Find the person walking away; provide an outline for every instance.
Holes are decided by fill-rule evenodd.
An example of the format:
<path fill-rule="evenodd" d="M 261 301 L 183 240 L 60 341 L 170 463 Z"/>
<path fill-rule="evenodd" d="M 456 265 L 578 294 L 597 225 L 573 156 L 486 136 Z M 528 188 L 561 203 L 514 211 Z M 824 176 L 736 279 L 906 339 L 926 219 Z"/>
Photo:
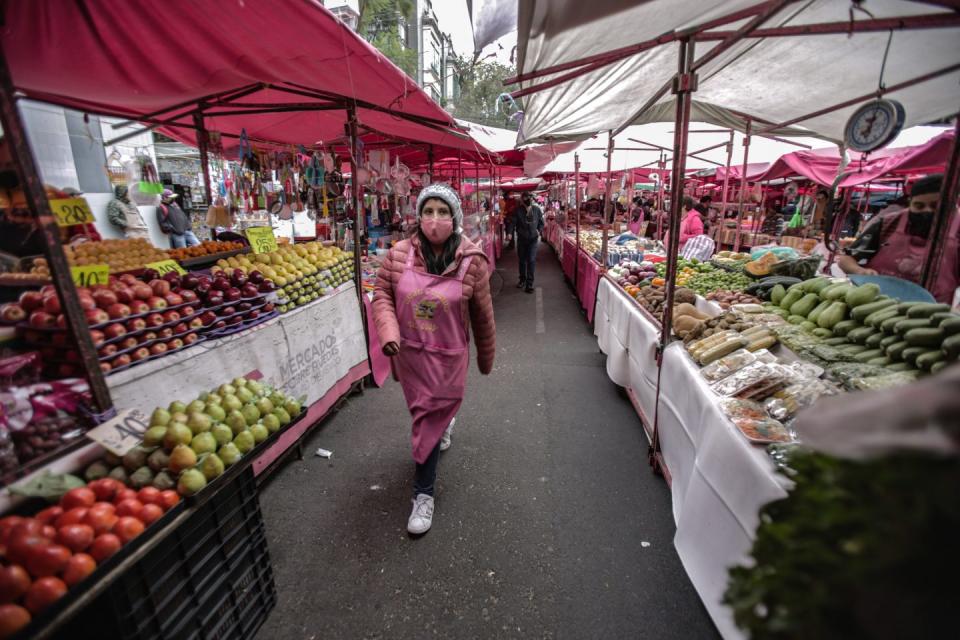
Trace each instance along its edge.
<path fill-rule="evenodd" d="M 492 371 L 495 352 L 495 326 L 487 258 L 481 248 L 462 235 L 462 212 L 459 198 L 448 185 L 432 184 L 421 191 L 417 201 L 418 232 L 391 248 L 377 275 L 373 305 L 373 314 L 383 352 L 392 358 L 393 369 L 400 382 L 412 419 L 411 443 L 415 467 L 412 510 L 406 527 L 411 535 L 422 535 L 431 528 L 434 509 L 434 494 L 439 454 L 451 445 L 450 431 L 464 397 L 470 349 L 468 344 L 469 326 L 473 328 L 479 371 L 486 376 Z"/>
<path fill-rule="evenodd" d="M 932 247 L 931 234 L 935 217 L 938 213 L 943 174 L 932 174 L 918 180 L 911 187 L 909 209 L 875 215 L 845 253 L 837 257 L 837 264 L 847 274 L 894 276 L 919 284 L 926 255 Z M 938 302 L 951 304 L 960 280 L 960 216 L 955 203 L 948 209 L 950 218 L 946 225 L 947 233 L 946 244 L 937 277 L 931 292 Z"/>
<path fill-rule="evenodd" d="M 127 185 L 114 185 L 114 198 L 107 204 L 107 214 L 109 222 L 120 230 L 126 239 L 140 238 L 150 240 L 148 228 L 136 204 L 129 199 L 129 189 Z"/>
<path fill-rule="evenodd" d="M 177 194 L 169 189 L 164 189 L 161 198 L 161 203 L 157 209 L 157 215 L 158 225 L 163 233 L 169 235 L 172 248 L 183 248 L 201 244 L 191 229 L 190 219 L 184 211 L 179 207 L 175 201 Z"/>
<path fill-rule="evenodd" d="M 533 203 L 533 198 L 531 192 L 525 192 L 522 197 L 522 205 L 517 207 L 515 217 L 515 224 L 517 239 L 519 270 L 519 279 L 518 288 L 524 288 L 527 293 L 533 293 L 535 265 L 539 238 L 544 228 L 544 220 L 543 213 L 539 206 Z"/>

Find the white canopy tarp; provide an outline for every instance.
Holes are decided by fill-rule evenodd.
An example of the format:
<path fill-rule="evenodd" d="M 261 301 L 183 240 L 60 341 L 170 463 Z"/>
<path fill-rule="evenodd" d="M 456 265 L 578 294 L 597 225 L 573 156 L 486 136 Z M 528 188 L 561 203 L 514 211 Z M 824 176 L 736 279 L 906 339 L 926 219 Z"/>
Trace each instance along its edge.
<path fill-rule="evenodd" d="M 469 133 L 471 137 L 486 149 L 498 153 L 514 149 L 516 141 L 516 131 L 484 125 L 460 119 L 455 119 L 458 125 L 462 127 Z"/>
<path fill-rule="evenodd" d="M 960 27 L 889 31 L 742 39 L 699 70 L 693 119 L 742 128 L 744 114 L 778 124 L 877 90 L 884 51 L 891 40 L 883 81 L 886 86 L 896 85 L 960 63 Z M 640 3 L 623 0 L 529 0 L 518 5 L 518 69 L 521 74 L 571 62 L 698 26 L 759 4 L 756 0 L 650 0 Z M 519 143 L 581 138 L 620 127 L 678 71 L 678 41 L 653 47 L 524 98 L 524 119 L 519 135 Z M 886 95 L 905 105 L 907 125 L 927 123 L 954 114 L 960 101 L 960 69 Z M 850 22 L 852 3 L 833 0 L 789 2 L 760 28 Z M 930 3 L 901 0 L 870 0 L 861 5 L 870 13 L 853 10 L 853 21 L 950 13 L 950 9 Z M 799 122 L 813 134 L 836 142 L 842 139 L 844 125 L 858 104 Z M 639 122 L 674 120 L 669 91 L 659 101 L 663 106 L 646 114 Z M 571 71 L 567 70 L 520 83 L 521 88 L 538 85 Z M 696 58 L 712 50 L 719 41 L 697 41 Z M 716 28 L 730 32 L 747 23 L 746 18 Z"/>

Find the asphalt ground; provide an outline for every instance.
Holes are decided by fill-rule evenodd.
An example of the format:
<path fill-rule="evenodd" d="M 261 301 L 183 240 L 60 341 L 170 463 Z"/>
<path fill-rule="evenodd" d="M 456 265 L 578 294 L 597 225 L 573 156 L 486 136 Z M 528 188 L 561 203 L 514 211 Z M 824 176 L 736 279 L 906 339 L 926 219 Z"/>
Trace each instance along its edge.
<path fill-rule="evenodd" d="M 607 638 L 694 639 L 719 637 L 675 553 L 669 490 L 663 479 L 652 474 L 646 460 L 647 442 L 634 409 L 605 374 L 604 358 L 550 247 L 540 243 L 535 294 L 516 289 L 516 252 L 506 250 L 492 278 L 498 335 L 495 370 L 483 377 L 472 360 L 465 400 L 457 421 L 451 449 L 441 454 L 433 527 L 423 538 L 411 539 L 405 529 L 410 507 L 413 468 L 409 440 L 409 418 L 399 385 L 392 381 L 354 397 L 307 441 L 305 460 L 287 463 L 262 489 L 261 502 L 278 591 L 278 603 L 259 632 L 257 639 L 530 638 Z M 334 452 L 330 460 L 312 456 L 319 446 Z"/>

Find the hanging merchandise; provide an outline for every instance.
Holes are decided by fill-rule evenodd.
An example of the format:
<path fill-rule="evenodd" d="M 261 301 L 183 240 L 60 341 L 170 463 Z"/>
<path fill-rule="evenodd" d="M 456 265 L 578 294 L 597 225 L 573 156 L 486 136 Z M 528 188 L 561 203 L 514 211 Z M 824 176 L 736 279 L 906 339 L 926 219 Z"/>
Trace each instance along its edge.
<path fill-rule="evenodd" d="M 379 196 L 373 196 L 371 204 L 371 226 L 376 227 L 380 226 Z"/>
<path fill-rule="evenodd" d="M 222 197 L 217 197 L 212 205 L 208 209 L 205 223 L 207 227 L 214 228 L 220 227 L 229 229 L 233 226 L 234 221 Z"/>
<path fill-rule="evenodd" d="M 105 167 L 109 182 L 113 185 L 120 185 L 127 184 L 127 172 L 122 160 L 121 154 L 115 148 L 109 156 Z"/>
<path fill-rule="evenodd" d="M 331 154 L 324 152 L 322 155 L 322 161 L 326 172 L 332 172 L 336 169 L 335 165 L 334 158 Z"/>
<path fill-rule="evenodd" d="M 151 157 L 146 151 L 142 149 L 138 151 L 134 161 L 134 165 L 135 176 L 131 183 L 136 183 L 140 193 L 158 195 L 162 194 L 163 188 L 157 169 Z"/>
<path fill-rule="evenodd" d="M 244 127 L 241 131 L 239 142 L 239 156 L 238 160 L 241 164 L 241 168 L 255 173 L 259 173 L 260 167 L 260 163 L 250 145 L 248 136 Z"/>
<path fill-rule="evenodd" d="M 410 181 L 409 183 L 410 172 L 409 168 L 400 161 L 398 156 L 390 170 L 390 174 L 393 184 L 393 192 L 398 195 L 405 196 L 409 195 L 410 191 Z"/>

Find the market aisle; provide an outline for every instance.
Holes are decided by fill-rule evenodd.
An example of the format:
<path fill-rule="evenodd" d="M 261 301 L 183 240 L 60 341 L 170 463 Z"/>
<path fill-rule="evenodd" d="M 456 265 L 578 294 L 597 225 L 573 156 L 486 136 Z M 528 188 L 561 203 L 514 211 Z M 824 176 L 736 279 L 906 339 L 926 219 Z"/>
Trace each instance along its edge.
<path fill-rule="evenodd" d="M 539 293 L 532 296 L 516 289 L 516 253 L 507 250 L 494 278 L 496 312 L 498 331 L 497 365 L 491 376 L 481 377 L 472 361 L 467 396 L 453 436 L 453 447 L 441 457 L 434 529 L 418 541 L 409 539 L 405 530 L 413 466 L 409 452 L 409 419 L 398 383 L 356 397 L 308 443 L 308 454 L 321 446 L 335 452 L 331 461 L 313 457 L 286 465 L 260 495 L 279 593 L 279 602 L 257 637 L 261 639 L 458 637 L 463 638 L 713 638 L 717 635 L 672 546 L 673 528 L 668 487 L 646 466 L 646 443 L 633 409 L 607 378 L 602 356 L 549 247 L 542 243 L 537 268 Z"/>

